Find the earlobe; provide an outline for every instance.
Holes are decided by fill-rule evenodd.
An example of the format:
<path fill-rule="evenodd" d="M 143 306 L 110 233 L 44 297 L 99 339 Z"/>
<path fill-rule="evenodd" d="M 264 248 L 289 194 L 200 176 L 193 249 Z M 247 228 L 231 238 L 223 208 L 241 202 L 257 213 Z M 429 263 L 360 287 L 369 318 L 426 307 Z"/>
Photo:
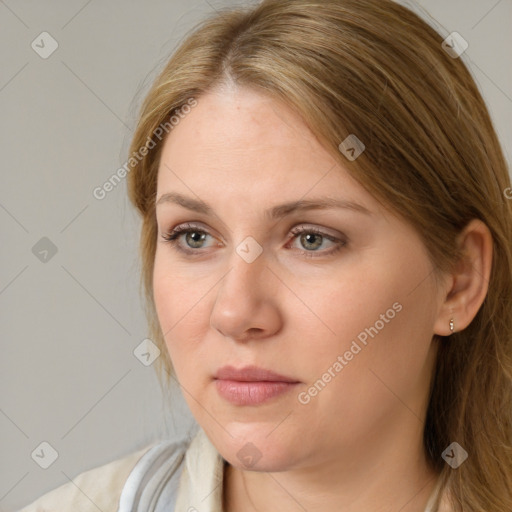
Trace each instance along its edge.
<path fill-rule="evenodd" d="M 492 264 L 492 252 L 493 240 L 489 229 L 483 222 L 477 219 L 473 219 L 458 236 L 457 240 L 463 256 L 455 267 L 450 280 L 451 285 L 446 294 L 434 326 L 435 335 L 447 336 L 465 329 L 472 321 L 478 312 L 487 294 Z"/>

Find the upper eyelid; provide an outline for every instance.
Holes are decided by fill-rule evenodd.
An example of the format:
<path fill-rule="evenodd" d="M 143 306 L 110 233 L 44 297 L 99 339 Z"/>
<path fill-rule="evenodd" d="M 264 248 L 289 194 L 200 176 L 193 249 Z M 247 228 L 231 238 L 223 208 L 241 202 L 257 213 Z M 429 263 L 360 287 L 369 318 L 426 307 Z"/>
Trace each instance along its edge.
<path fill-rule="evenodd" d="M 300 211 L 289 216 L 276 221 L 271 224 L 272 229 L 278 225 L 280 225 L 285 222 L 288 224 L 299 225 L 303 223 L 307 223 L 306 221 L 300 222 L 300 216 L 307 216 L 311 213 L 324 213 L 330 211 L 331 209 L 310 208 L 300 213 Z M 214 213 L 213 214 L 214 218 L 220 222 L 222 229 L 226 230 L 230 237 L 233 235 L 232 229 L 227 225 Z M 204 222 L 200 217 L 194 221 L 183 222 L 186 224 L 196 222 L 200 224 Z M 344 233 L 339 232 L 339 235 L 333 232 L 330 236 L 336 237 L 340 236 L 345 237 Z M 219 238 L 226 242 L 226 239 L 215 229 L 212 230 L 216 233 L 218 233 Z M 202 228 L 201 226 L 197 226 L 198 229 L 204 229 L 210 234 L 210 228 Z M 162 219 L 162 224 L 167 224 L 165 215 Z M 329 231 L 333 228 L 321 227 L 320 229 L 325 229 Z M 203 213 L 199 212 L 198 216 L 203 218 Z M 158 223 L 159 216 L 157 213 L 156 218 Z M 351 209 L 346 207 L 342 209 L 350 210 Z M 315 224 L 314 219 L 311 223 Z M 182 224 L 180 223 L 175 225 L 178 226 Z M 364 208 L 363 208 L 364 211 L 369 211 Z M 267 228 L 266 232 L 268 232 Z"/>
<path fill-rule="evenodd" d="M 341 233 L 338 234 L 332 233 L 330 229 L 325 227 L 320 227 L 316 225 L 312 225 L 307 223 L 298 223 L 286 231 L 295 234 L 294 231 L 309 231 L 317 233 L 323 236 L 335 239 L 343 239 L 347 238 L 345 234 Z M 179 234 L 184 231 L 196 229 L 198 231 L 209 235 L 215 237 L 215 235 L 211 233 L 209 228 L 204 227 L 191 221 L 192 222 L 187 222 L 178 224 L 174 227 L 164 233 L 169 235 L 173 233 L 180 232 Z M 220 234 L 220 237 L 223 241 L 224 239 Z"/>
<path fill-rule="evenodd" d="M 174 228 L 170 229 L 167 231 L 163 230 L 168 234 L 171 234 L 177 231 L 181 231 L 182 232 L 195 229 L 196 230 L 204 233 L 210 236 L 216 237 L 216 235 L 212 234 L 211 229 L 204 227 L 199 224 L 195 224 L 195 221 L 187 222 L 177 224 Z M 224 238 L 220 235 L 217 236 L 224 241 Z M 218 231 L 213 230 L 215 234 Z"/>

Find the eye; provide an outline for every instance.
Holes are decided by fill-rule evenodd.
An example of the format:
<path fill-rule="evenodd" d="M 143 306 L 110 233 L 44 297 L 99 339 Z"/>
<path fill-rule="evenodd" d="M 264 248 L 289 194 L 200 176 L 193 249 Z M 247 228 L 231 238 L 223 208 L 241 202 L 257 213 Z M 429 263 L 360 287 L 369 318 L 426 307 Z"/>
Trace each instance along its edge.
<path fill-rule="evenodd" d="M 311 254 L 318 252 L 320 256 L 324 256 L 333 254 L 339 251 L 346 245 L 346 241 L 335 237 L 324 232 L 317 228 L 303 226 L 299 226 L 290 231 L 294 234 L 293 241 L 298 240 L 302 247 L 306 249 L 306 251 L 300 251 L 307 257 L 318 257 Z M 331 250 L 320 250 L 326 241 L 331 244 Z"/>
<path fill-rule="evenodd" d="M 314 257 L 327 256 L 335 253 L 341 250 L 348 243 L 344 240 L 333 236 L 314 227 L 298 226 L 291 230 L 293 236 L 292 241 L 298 240 L 305 250 L 299 250 L 300 253 L 306 257 Z M 208 236 L 214 238 L 206 231 L 196 226 L 189 224 L 184 224 L 177 227 L 167 234 L 162 234 L 162 238 L 165 243 L 170 243 L 176 250 L 189 255 L 198 255 L 202 253 L 201 249 L 205 249 L 204 244 Z M 331 249 L 322 248 L 327 241 Z M 220 247 L 222 244 L 215 244 Z"/>
<path fill-rule="evenodd" d="M 168 242 L 178 250 L 189 254 L 197 252 L 197 249 L 202 249 L 202 246 L 207 236 L 211 236 L 205 231 L 193 225 L 187 224 L 186 224 L 175 227 L 170 233 L 162 235 L 163 241 Z M 186 246 L 184 248 L 180 243 L 180 239 L 184 236 Z"/>

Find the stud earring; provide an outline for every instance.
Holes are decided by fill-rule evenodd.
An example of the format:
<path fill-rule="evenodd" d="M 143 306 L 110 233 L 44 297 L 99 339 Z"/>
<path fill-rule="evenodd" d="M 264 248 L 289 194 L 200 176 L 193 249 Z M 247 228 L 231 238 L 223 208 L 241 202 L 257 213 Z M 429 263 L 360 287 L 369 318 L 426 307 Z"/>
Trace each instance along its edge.
<path fill-rule="evenodd" d="M 453 317 L 451 320 L 450 318 L 449 324 L 450 330 L 453 335 L 454 331 L 454 322 Z"/>

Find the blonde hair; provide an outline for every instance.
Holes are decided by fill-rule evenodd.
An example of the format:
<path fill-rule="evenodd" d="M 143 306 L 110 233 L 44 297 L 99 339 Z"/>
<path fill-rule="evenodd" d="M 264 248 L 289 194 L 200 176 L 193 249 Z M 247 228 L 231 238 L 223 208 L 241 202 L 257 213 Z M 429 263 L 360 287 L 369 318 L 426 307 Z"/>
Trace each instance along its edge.
<path fill-rule="evenodd" d="M 511 186 L 505 159 L 482 97 L 462 60 L 448 55 L 442 47 L 443 38 L 416 14 L 389 0 L 266 0 L 254 8 L 225 10 L 206 20 L 181 44 L 154 83 L 142 106 L 130 152 L 139 152 L 156 130 L 184 105 L 213 88 L 229 82 L 256 89 L 284 102 L 301 116 L 318 139 L 363 187 L 413 225 L 423 240 L 437 271 L 450 271 L 461 256 L 454 240 L 472 218 L 482 219 L 493 235 L 493 264 L 486 299 L 469 327 L 440 342 L 424 432 L 424 447 L 432 465 L 440 474 L 441 490 L 448 490 L 453 510 L 468 512 L 502 512 L 512 510 L 512 359 L 512 318 L 510 312 L 512 292 L 512 203 L 503 193 Z M 155 311 L 152 283 L 157 234 L 155 208 L 157 175 L 164 138 L 153 145 L 128 174 L 129 197 L 142 216 L 141 251 L 146 308 L 151 336 L 163 353 L 156 368 L 161 380 L 164 369 L 168 385 L 172 367 Z M 353 162 L 347 161 L 337 147 L 349 134 L 354 134 L 367 146 L 363 154 Z M 470 454 L 467 460 L 455 470 L 443 462 L 441 452 L 455 440 Z"/>

